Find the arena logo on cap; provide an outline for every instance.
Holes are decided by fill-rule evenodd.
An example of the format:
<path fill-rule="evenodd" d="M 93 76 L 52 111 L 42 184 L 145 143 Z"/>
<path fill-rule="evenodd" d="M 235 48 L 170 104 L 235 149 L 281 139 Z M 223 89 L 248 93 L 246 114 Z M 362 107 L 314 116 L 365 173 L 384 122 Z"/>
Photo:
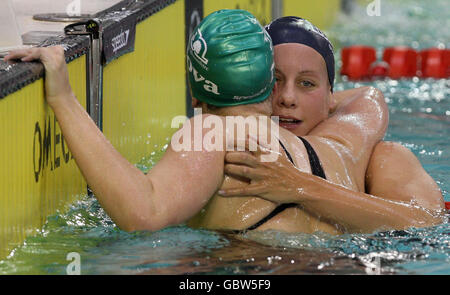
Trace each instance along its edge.
<path fill-rule="evenodd" d="M 194 57 L 195 57 L 202 63 L 206 65 L 208 64 L 208 59 L 206 58 L 207 48 L 207 44 L 202 35 L 200 30 L 196 30 L 198 31 L 192 36 L 190 44 Z"/>

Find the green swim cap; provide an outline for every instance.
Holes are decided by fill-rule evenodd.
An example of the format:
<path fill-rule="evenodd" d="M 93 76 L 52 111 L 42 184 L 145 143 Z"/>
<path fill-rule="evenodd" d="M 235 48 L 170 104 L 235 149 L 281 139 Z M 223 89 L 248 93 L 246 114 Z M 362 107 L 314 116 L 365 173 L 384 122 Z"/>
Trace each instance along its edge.
<path fill-rule="evenodd" d="M 267 99 L 271 93 L 275 82 L 274 75 L 273 49 L 271 38 L 252 14 L 244 10 L 220 10 L 209 15 L 196 27 L 190 37 L 187 50 L 187 63 L 190 84 L 193 96 L 202 102 L 221 107 L 256 103 Z"/>

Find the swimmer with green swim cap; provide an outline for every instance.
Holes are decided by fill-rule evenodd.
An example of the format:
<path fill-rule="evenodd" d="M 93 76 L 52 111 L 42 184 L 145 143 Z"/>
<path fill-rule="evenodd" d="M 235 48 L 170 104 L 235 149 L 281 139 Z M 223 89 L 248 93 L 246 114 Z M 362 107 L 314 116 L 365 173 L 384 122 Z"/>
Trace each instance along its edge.
<path fill-rule="evenodd" d="M 188 43 L 187 54 L 187 66 L 189 74 L 189 81 L 193 96 L 204 103 L 219 107 L 232 106 L 255 103 L 263 101 L 269 97 L 275 82 L 272 43 L 270 37 L 252 14 L 243 10 L 221 10 L 207 16 L 193 32 Z"/>
<path fill-rule="evenodd" d="M 309 198 L 295 199 L 295 195 L 285 192 L 283 201 L 273 202 L 249 193 L 247 197 L 232 198 L 220 196 L 217 191 L 232 188 L 247 188 L 248 182 L 245 178 L 225 175 L 224 168 L 227 146 L 227 136 L 234 129 L 251 129 L 244 126 L 227 126 L 227 120 L 242 117 L 246 120 L 257 117 L 269 118 L 272 113 L 271 92 L 273 83 L 273 60 L 270 39 L 252 15 L 242 10 L 226 10 L 216 12 L 205 18 L 194 32 L 189 44 L 188 57 L 189 80 L 194 102 L 198 100 L 207 113 L 197 115 L 187 121 L 172 137 L 171 142 L 162 158 L 146 175 L 121 155 L 104 136 L 80 104 L 71 89 L 62 47 L 34 48 L 30 50 L 14 52 L 7 58 L 27 60 L 40 59 L 45 65 L 46 100 L 54 112 L 70 150 L 94 195 L 108 214 L 121 229 L 129 231 L 142 230 L 155 231 L 171 225 L 186 223 L 193 227 L 227 230 L 275 230 L 310 233 L 317 230 L 337 234 L 346 230 L 346 224 L 314 217 L 302 207 L 313 206 L 317 200 Z M 386 125 L 377 122 L 386 115 L 387 109 L 381 105 L 364 114 L 364 120 L 355 125 L 349 126 L 349 120 L 334 120 L 332 134 L 323 131 L 306 137 L 313 146 L 321 162 L 327 181 L 357 191 L 360 187 L 357 181 L 361 176 L 354 166 L 355 157 L 372 149 L 374 144 L 383 137 Z M 309 155 L 302 141 L 286 129 L 280 128 L 275 144 L 279 149 L 278 157 L 288 165 L 295 165 L 300 173 L 313 177 L 308 159 Z M 198 149 L 174 150 L 173 143 L 180 139 L 194 147 L 199 136 L 203 143 Z M 269 220 L 280 203 L 299 204 L 304 204 L 291 206 Z M 222 133 L 211 139 L 212 125 L 220 125 Z M 259 141 L 264 134 L 259 129 L 248 134 Z M 342 116 L 350 116 L 359 105 L 342 110 Z M 250 167 L 247 171 L 247 176 L 256 177 L 257 173 Z M 254 153 L 259 157 L 273 152 L 261 150 Z M 233 176 L 235 169 L 230 165 L 225 171 Z M 332 216 L 334 209 L 349 204 L 338 204 L 329 210 Z M 283 171 L 275 169 L 271 174 L 275 176 Z M 366 136 L 362 133 L 369 128 L 372 132 Z M 323 198 L 330 198 L 328 194 L 318 194 Z M 266 120 L 270 128 L 273 124 L 272 120 Z M 214 143 L 218 149 L 208 149 Z M 348 143 L 353 149 L 341 143 Z M 349 226 L 348 231 L 355 230 Z"/>

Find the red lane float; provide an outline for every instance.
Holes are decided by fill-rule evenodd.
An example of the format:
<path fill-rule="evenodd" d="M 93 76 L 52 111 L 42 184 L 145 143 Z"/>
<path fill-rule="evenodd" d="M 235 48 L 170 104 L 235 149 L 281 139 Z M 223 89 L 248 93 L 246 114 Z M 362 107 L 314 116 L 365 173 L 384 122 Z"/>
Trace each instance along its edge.
<path fill-rule="evenodd" d="M 347 48 L 343 48 L 341 53 L 342 55 L 342 62 L 341 75 L 347 76 L 352 80 L 357 80 L 369 77 L 369 70 L 372 63 L 376 61 L 376 52 L 374 48 L 367 46 L 363 46 L 355 45 Z"/>
<path fill-rule="evenodd" d="M 430 48 L 420 52 L 421 65 L 421 69 L 420 76 L 427 78 L 427 77 L 436 78 L 445 78 L 450 76 L 450 50 L 446 49 Z"/>
<path fill-rule="evenodd" d="M 389 77 L 393 79 L 417 77 L 430 78 L 446 78 L 450 77 L 450 49 L 429 48 L 418 52 L 411 48 L 402 46 L 385 48 L 383 52 L 382 61 L 377 61 L 375 48 L 369 46 L 357 45 L 348 47 L 342 49 L 341 54 L 342 62 L 341 75 L 346 76 L 351 80 L 359 80 L 371 78 L 376 78 Z"/>
<path fill-rule="evenodd" d="M 390 67 L 388 63 L 383 61 L 381 62 L 374 62 L 370 67 L 369 72 L 369 76 L 373 78 L 379 77 L 380 78 L 387 77 L 389 72 Z"/>
<path fill-rule="evenodd" d="M 393 79 L 396 79 L 404 77 L 412 77 L 416 76 L 417 72 L 417 52 L 411 48 L 405 47 L 391 47 L 385 49 L 383 53 L 383 60 L 389 64 L 388 76 Z"/>

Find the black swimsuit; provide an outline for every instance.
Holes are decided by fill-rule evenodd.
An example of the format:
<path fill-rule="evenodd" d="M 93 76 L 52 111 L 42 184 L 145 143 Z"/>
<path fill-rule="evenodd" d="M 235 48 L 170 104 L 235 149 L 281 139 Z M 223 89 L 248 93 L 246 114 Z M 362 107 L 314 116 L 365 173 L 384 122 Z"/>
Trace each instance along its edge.
<path fill-rule="evenodd" d="M 308 141 L 301 137 L 297 137 L 304 143 L 308 155 L 309 161 L 311 166 L 312 174 L 326 179 L 326 177 L 323 169 L 319 159 L 316 153 Z M 268 215 L 255 224 L 247 228 L 246 230 L 253 230 L 257 228 L 275 216 L 283 211 L 288 208 L 296 207 L 299 204 L 293 203 L 285 203 L 287 204 L 282 204 L 277 207 Z M 287 156 L 294 166 L 295 165 L 293 160 L 290 154 L 282 143 L 283 142 L 279 141 Z M 241 231 L 235 231 L 238 232 L 243 232 Z"/>

